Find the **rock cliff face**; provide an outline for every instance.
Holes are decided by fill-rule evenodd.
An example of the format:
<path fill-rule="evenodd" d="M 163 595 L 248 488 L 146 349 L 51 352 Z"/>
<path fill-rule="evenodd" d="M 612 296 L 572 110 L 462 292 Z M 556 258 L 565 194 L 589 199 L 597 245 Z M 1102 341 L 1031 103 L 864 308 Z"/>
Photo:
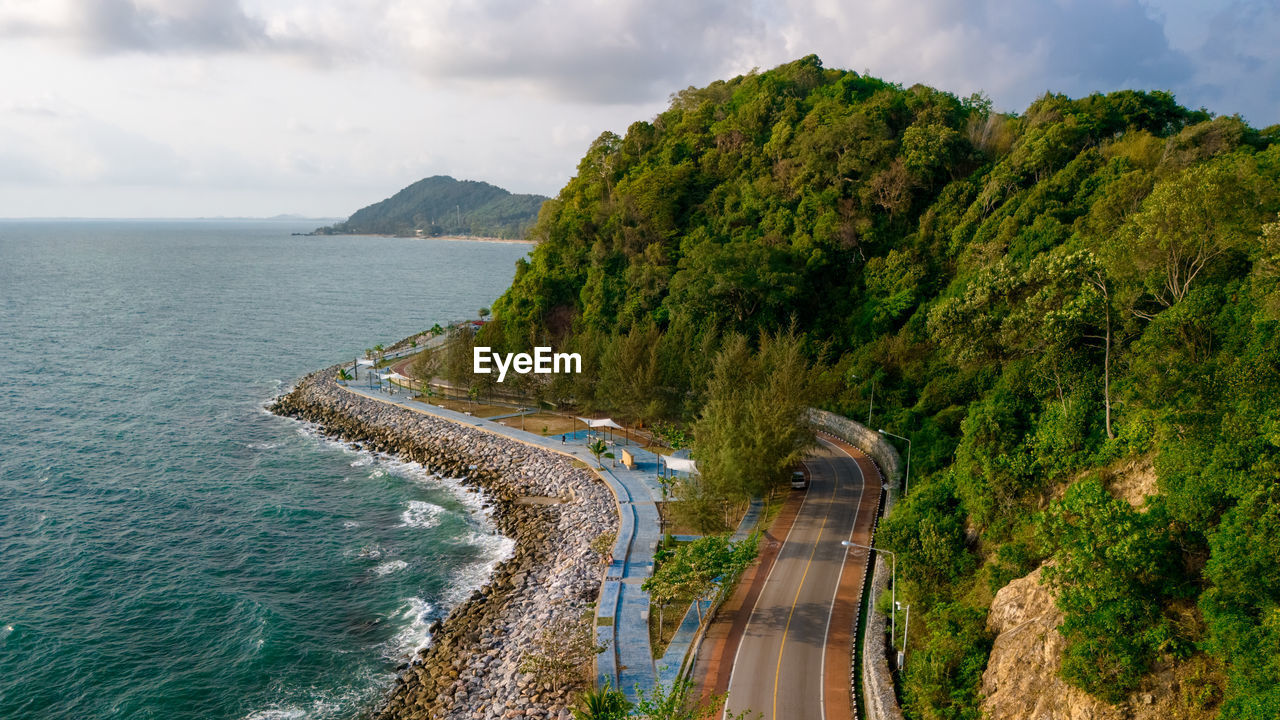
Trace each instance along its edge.
<path fill-rule="evenodd" d="M 534 647 L 541 629 L 560 617 L 580 618 L 599 593 L 603 568 L 588 543 L 601 533 L 617 530 L 616 506 L 611 494 L 592 472 L 574 467 L 568 458 L 468 427 L 361 397 L 336 386 L 333 369 L 312 374 L 274 404 L 272 411 L 319 424 L 323 432 L 346 439 L 370 450 L 392 453 L 446 476 L 465 478 L 462 484 L 484 491 L 498 530 L 515 541 L 514 555 L 499 565 L 489 583 L 432 628 L 431 645 L 403 667 L 394 687 L 375 716 L 380 720 L 424 720 L 428 718 L 569 718 L 567 692 L 553 692 L 517 670 L 526 653 Z M 560 503 L 520 503 L 522 497 L 560 497 Z"/>
<path fill-rule="evenodd" d="M 984 711 L 990 720 L 1108 720 L 1126 717 L 1113 711 L 1109 705 L 1065 684 L 1057 675 L 1061 659 L 1063 639 L 1056 629 L 1062 620 L 1049 588 L 1040 584 L 1041 570 L 1037 569 L 1029 575 L 1014 581 L 997 592 L 988 617 L 988 630 L 997 634 L 983 679 Z"/>
<path fill-rule="evenodd" d="M 999 590 L 993 601 L 987 621 L 988 631 L 997 634 L 983 678 L 984 710 L 987 720 L 1207 720 L 1214 717 L 1221 678 L 1208 665 L 1200 654 L 1185 662 L 1158 664 L 1143 681 L 1142 686 L 1122 703 L 1113 706 L 1067 684 L 1058 677 L 1064 641 L 1057 628 L 1063 619 L 1050 589 L 1040 583 L 1041 568 Z M 1103 470 L 1102 476 L 1112 494 L 1140 509 L 1158 489 L 1151 456 L 1129 460 Z"/>
<path fill-rule="evenodd" d="M 1064 641 L 1056 629 L 1062 620 L 1049 589 L 1040 584 L 1041 569 L 1014 581 L 996 593 L 988 619 L 988 630 L 997 634 L 982 684 L 986 720 L 1207 720 L 1216 716 L 1216 685 L 1221 681 L 1200 655 L 1180 664 L 1160 664 L 1144 680 L 1141 687 L 1120 704 L 1110 705 L 1066 684 L 1058 676 Z"/>

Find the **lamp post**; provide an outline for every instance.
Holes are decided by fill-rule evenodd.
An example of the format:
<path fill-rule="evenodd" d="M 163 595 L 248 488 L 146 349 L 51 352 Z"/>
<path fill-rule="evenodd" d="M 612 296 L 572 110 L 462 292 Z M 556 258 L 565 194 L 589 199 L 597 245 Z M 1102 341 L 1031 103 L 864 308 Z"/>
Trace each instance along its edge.
<path fill-rule="evenodd" d="M 912 444 L 910 439 L 906 437 L 889 432 L 883 429 L 878 429 L 880 434 L 894 437 L 905 440 L 908 444 L 908 452 L 906 472 L 906 478 L 904 484 L 903 496 L 905 496 L 909 487 L 909 478 L 911 451 Z"/>
<path fill-rule="evenodd" d="M 906 603 L 906 617 L 904 623 L 904 634 L 902 640 L 901 649 L 898 655 L 898 669 L 900 673 L 905 669 L 905 659 L 906 645 L 909 628 L 909 617 L 911 605 Z"/>
<path fill-rule="evenodd" d="M 846 540 L 841 542 L 841 545 L 847 547 L 858 547 L 877 552 L 881 552 L 888 553 L 891 557 L 892 562 L 891 567 L 892 580 L 891 581 L 891 638 L 896 638 L 896 610 L 897 606 L 896 597 L 896 554 L 892 551 L 861 544 Z"/>

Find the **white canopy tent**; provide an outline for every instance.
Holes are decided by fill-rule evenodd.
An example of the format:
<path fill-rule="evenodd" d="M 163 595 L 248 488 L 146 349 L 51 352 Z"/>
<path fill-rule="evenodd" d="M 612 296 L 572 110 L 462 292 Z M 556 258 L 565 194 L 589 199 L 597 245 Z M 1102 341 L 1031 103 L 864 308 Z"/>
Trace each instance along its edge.
<path fill-rule="evenodd" d="M 625 429 L 610 418 L 596 419 L 578 417 L 576 418 L 585 423 L 592 429 L 604 427 L 608 428 Z"/>
<path fill-rule="evenodd" d="M 626 428 L 609 418 L 595 419 L 586 418 L 578 416 L 577 419 L 585 423 L 591 429 L 598 429 L 602 428 L 609 429 L 611 438 L 612 438 L 611 429 L 620 429 L 624 430 L 624 441 L 629 442 L 629 438 L 626 433 Z"/>
<path fill-rule="evenodd" d="M 361 366 L 366 366 L 371 367 L 376 364 L 374 360 L 366 358 L 357 359 L 357 364 Z"/>
<path fill-rule="evenodd" d="M 694 460 L 685 458 L 667 457 L 663 457 L 662 461 L 669 470 L 680 472 L 686 472 L 691 474 L 699 472 Z"/>

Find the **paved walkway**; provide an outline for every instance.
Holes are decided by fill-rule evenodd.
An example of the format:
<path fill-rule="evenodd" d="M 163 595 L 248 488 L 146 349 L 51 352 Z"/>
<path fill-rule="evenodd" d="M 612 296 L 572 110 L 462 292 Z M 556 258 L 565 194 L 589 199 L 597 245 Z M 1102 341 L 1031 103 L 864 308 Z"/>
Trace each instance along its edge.
<path fill-rule="evenodd" d="M 658 458 L 656 454 L 623 441 L 610 443 L 611 451 L 620 456 L 619 449 L 626 448 L 636 458 L 635 469 L 628 469 L 603 457 L 604 468 L 596 470 L 617 497 L 619 508 L 619 533 L 597 607 L 598 624 L 597 637 L 609 647 L 597 660 L 597 684 L 602 687 L 606 683 L 634 697 L 636 687 L 646 691 L 654 685 L 657 675 L 649 640 L 648 622 L 649 596 L 639 586 L 653 571 L 653 556 L 660 539 L 659 515 L 655 501 L 662 497 L 662 486 L 657 482 Z M 596 460 L 586 448 L 588 441 L 581 432 L 563 442 L 560 435 L 546 437 L 411 399 L 412 392 L 401 388 L 395 390 L 368 388 L 362 377 L 344 388 L 358 395 L 473 427 L 530 445 L 570 456 L 596 468 Z"/>

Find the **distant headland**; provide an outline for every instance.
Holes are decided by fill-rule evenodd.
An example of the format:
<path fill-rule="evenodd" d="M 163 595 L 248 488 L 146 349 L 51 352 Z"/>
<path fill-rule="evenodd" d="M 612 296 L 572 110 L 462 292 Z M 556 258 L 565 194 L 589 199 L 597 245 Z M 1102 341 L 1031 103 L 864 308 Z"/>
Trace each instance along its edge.
<path fill-rule="evenodd" d="M 476 240 L 519 241 L 533 224 L 546 197 L 532 194 L 514 194 L 502 188 L 484 182 L 467 180 L 460 181 L 448 176 L 432 176 L 411 184 L 391 197 L 358 210 L 345 221 L 316 229 L 309 235 L 379 235 L 403 237 L 425 237 Z"/>

